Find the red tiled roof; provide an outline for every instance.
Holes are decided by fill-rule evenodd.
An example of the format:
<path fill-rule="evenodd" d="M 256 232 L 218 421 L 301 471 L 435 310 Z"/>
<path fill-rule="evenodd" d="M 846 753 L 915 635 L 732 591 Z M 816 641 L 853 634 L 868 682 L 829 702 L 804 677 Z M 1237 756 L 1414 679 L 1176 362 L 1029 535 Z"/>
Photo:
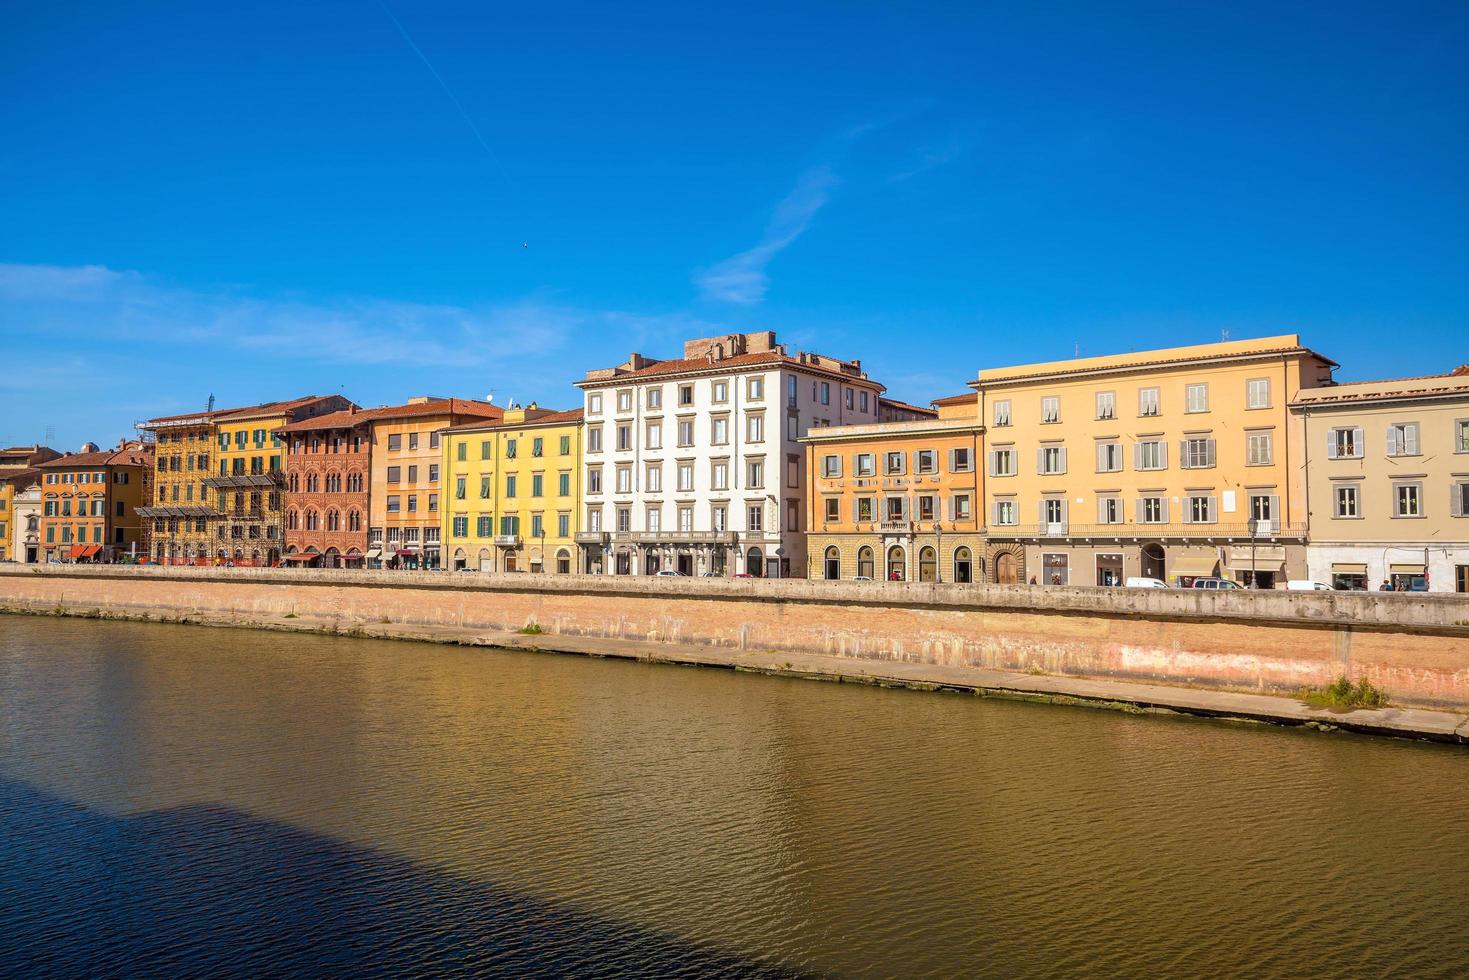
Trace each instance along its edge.
<path fill-rule="evenodd" d="M 1453 394 L 1469 397 L 1469 371 L 1461 367 L 1445 374 L 1342 383 L 1300 390 L 1291 405 L 1341 404 L 1351 402 L 1367 402 L 1422 398 Z M 1420 382 L 1406 387 L 1397 387 L 1412 382 Z"/>
<path fill-rule="evenodd" d="M 211 420 L 220 416 L 247 411 L 247 408 L 229 408 L 225 409 L 206 410 L 154 418 L 145 421 L 144 425 L 160 424 L 193 419 L 204 419 Z"/>
<path fill-rule="evenodd" d="M 584 415 L 584 409 L 578 408 L 569 410 L 534 410 L 535 414 L 521 421 L 506 421 L 502 419 L 489 424 L 483 423 L 467 423 L 441 430 L 447 432 L 474 431 L 485 431 L 493 429 L 505 429 L 533 427 L 548 425 L 569 424 L 581 421 Z"/>
<path fill-rule="evenodd" d="M 933 414 L 933 410 L 929 408 L 920 406 L 894 399 L 883 397 L 878 400 L 882 404 L 905 410 L 914 411 L 926 415 Z"/>
<path fill-rule="evenodd" d="M 289 433 L 351 427 L 367 422 L 438 415 L 452 415 L 475 416 L 488 419 L 499 419 L 503 414 L 503 409 L 488 403 L 467 399 L 450 398 L 432 400 L 420 403 L 381 407 L 372 409 L 343 410 L 281 426 L 277 431 Z"/>
<path fill-rule="evenodd" d="M 151 467 L 154 451 L 151 447 L 141 448 L 116 448 L 94 452 L 71 454 L 40 464 L 41 469 L 60 469 L 83 468 L 98 466 L 136 466 Z"/>
<path fill-rule="evenodd" d="M 323 396 L 312 395 L 289 400 L 266 403 L 242 409 L 225 411 L 213 417 L 217 420 L 244 420 L 254 418 L 288 414 L 294 411 L 338 396 L 327 395 Z"/>
<path fill-rule="evenodd" d="M 21 469 L 0 471 L 0 482 L 14 483 L 18 485 L 25 483 L 31 480 L 38 480 L 40 475 L 40 467 L 29 467 Z"/>
<path fill-rule="evenodd" d="M 614 385 L 644 378 L 710 371 L 736 370 L 767 365 L 778 365 L 820 373 L 852 382 L 864 382 L 884 391 L 884 386 L 864 377 L 849 375 L 821 364 L 810 363 L 777 351 L 763 351 L 729 356 L 713 361 L 707 358 L 679 359 L 658 361 L 636 370 L 619 372 L 606 378 L 586 378 L 576 384 L 580 386 Z"/>
<path fill-rule="evenodd" d="M 950 396 L 933 400 L 930 404 L 934 406 L 943 406 L 958 405 L 977 402 L 978 398 L 978 391 L 965 394 Z"/>

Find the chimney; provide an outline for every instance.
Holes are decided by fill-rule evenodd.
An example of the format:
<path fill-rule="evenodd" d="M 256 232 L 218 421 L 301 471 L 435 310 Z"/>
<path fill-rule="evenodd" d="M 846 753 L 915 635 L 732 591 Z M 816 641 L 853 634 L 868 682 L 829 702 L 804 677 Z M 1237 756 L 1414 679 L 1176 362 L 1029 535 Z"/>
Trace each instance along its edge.
<path fill-rule="evenodd" d="M 418 405 L 425 404 L 431 399 L 426 395 L 412 396 L 408 399 L 406 404 L 411 405 Z"/>

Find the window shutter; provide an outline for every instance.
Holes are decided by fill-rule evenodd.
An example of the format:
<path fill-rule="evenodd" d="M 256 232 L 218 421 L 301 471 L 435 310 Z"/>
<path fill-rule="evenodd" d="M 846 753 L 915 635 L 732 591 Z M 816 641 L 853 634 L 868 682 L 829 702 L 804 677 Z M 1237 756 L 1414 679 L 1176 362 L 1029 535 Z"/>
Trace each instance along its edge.
<path fill-rule="evenodd" d="M 1043 499 L 1038 502 L 1038 524 L 1042 525 L 1043 528 L 1046 523 L 1046 501 Z"/>
<path fill-rule="evenodd" d="M 1140 442 L 1134 444 L 1134 469 L 1138 470 L 1142 468 L 1142 445 Z"/>
<path fill-rule="evenodd" d="M 1059 472 L 1063 473 L 1067 472 L 1067 448 L 1063 446 L 1058 449 L 1059 459 Z"/>
<path fill-rule="evenodd" d="M 1335 436 L 1335 430 L 1329 428 L 1326 433 L 1327 445 L 1327 459 L 1338 459 L 1338 445 Z"/>
<path fill-rule="evenodd" d="M 1098 473 L 1105 472 L 1105 443 L 1098 443 L 1096 446 L 1096 470 Z"/>
<path fill-rule="evenodd" d="M 1135 500 L 1135 522 L 1141 524 L 1145 522 L 1145 498 L 1140 497 Z"/>
<path fill-rule="evenodd" d="M 1360 427 L 1356 427 L 1352 430 L 1354 435 L 1354 445 L 1357 455 L 1362 455 L 1364 452 L 1364 430 Z"/>
<path fill-rule="evenodd" d="M 1169 523 L 1169 510 L 1170 502 L 1168 496 L 1160 496 L 1161 511 L 1160 515 L 1162 523 Z"/>
<path fill-rule="evenodd" d="M 1207 499 L 1207 517 L 1208 523 L 1217 523 L 1217 498 L 1211 495 Z"/>
<path fill-rule="evenodd" d="M 1065 499 L 1062 499 L 1061 518 L 1063 524 L 1069 524 L 1069 501 Z"/>
<path fill-rule="evenodd" d="M 1207 440 L 1207 465 L 1212 468 L 1216 465 L 1216 440 L 1212 438 Z"/>
<path fill-rule="evenodd" d="M 1188 440 L 1180 440 L 1180 464 L 1182 468 L 1191 468 L 1192 464 L 1189 457 L 1188 450 Z"/>
<path fill-rule="evenodd" d="M 1100 524 L 1106 523 L 1105 510 L 1106 498 L 1099 498 L 1097 500 L 1097 523 Z"/>
<path fill-rule="evenodd" d="M 1419 450 L 1418 443 L 1418 427 L 1417 423 L 1412 423 L 1405 426 L 1405 453 L 1408 455 L 1417 455 Z"/>
<path fill-rule="evenodd" d="M 1398 455 L 1397 450 L 1396 428 L 1392 425 L 1387 426 L 1387 447 L 1386 452 L 1389 457 Z"/>
<path fill-rule="evenodd" d="M 1272 532 L 1279 532 L 1281 525 L 1280 500 L 1279 495 L 1269 495 L 1269 502 Z"/>
<path fill-rule="evenodd" d="M 951 473 L 956 471 L 956 450 L 950 449 L 948 452 L 948 468 Z"/>
<path fill-rule="evenodd" d="M 988 453 L 988 467 L 990 475 L 994 476 L 998 475 L 997 466 L 997 451 L 992 449 Z"/>
<path fill-rule="evenodd" d="M 1044 448 L 1037 448 L 1037 473 L 1044 473 Z"/>
<path fill-rule="evenodd" d="M 1461 483 L 1456 483 L 1451 485 L 1451 516 L 1456 517 L 1460 517 L 1465 516 L 1463 508 L 1465 493 L 1468 492 L 1469 484 Z"/>
<path fill-rule="evenodd" d="M 1160 459 L 1159 460 L 1159 469 L 1168 469 L 1167 445 L 1166 441 L 1161 440 L 1158 442 Z M 1166 500 L 1165 502 L 1165 512 L 1166 510 Z"/>

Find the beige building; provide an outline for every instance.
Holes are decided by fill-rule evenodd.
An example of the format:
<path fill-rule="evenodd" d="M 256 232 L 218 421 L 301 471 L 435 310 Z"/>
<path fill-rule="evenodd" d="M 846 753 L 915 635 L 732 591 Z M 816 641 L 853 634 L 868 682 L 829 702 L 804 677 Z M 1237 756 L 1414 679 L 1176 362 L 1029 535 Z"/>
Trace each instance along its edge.
<path fill-rule="evenodd" d="M 979 482 L 982 431 L 976 411 L 977 395 L 971 393 L 935 402 L 938 411 L 907 420 L 811 428 L 801 440 L 805 444 L 810 530 L 807 537 L 808 578 L 968 583 L 983 580 L 982 511 Z"/>
<path fill-rule="evenodd" d="M 1308 558 L 1310 578 L 1342 589 L 1380 589 L 1384 582 L 1396 590 L 1469 593 L 1469 368 L 1467 364 L 1446 375 L 1344 384 L 1299 392 L 1290 408 L 1304 427 L 1307 452 L 1306 481 L 1310 520 Z"/>
<path fill-rule="evenodd" d="M 987 539 L 986 569 L 991 581 L 1114 586 L 1130 576 L 1146 576 L 1184 587 L 1196 577 L 1219 575 L 1269 588 L 1304 574 L 1306 502 L 1301 483 L 1305 461 L 1301 422 L 1287 410 L 1300 391 L 1329 383 L 1334 362 L 1302 346 L 1294 334 L 1273 337 L 983 370 L 971 385 L 979 395 L 979 418 L 985 426 L 984 492 Z"/>

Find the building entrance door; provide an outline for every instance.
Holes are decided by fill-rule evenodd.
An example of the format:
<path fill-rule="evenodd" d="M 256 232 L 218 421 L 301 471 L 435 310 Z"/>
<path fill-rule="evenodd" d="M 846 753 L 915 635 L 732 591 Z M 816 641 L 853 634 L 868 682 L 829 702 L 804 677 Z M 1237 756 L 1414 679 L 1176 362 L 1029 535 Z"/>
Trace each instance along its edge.
<path fill-rule="evenodd" d="M 34 545 L 27 545 L 25 551 L 26 556 L 25 560 L 27 564 L 37 563 L 38 559 L 38 548 Z"/>
<path fill-rule="evenodd" d="M 677 557 L 677 569 L 679 573 L 685 576 L 693 576 L 693 555 L 685 553 L 680 553 Z"/>
<path fill-rule="evenodd" d="M 1000 584 L 1010 585 L 1017 584 L 1018 576 L 1018 567 L 1015 555 L 1009 552 L 1002 552 L 997 556 L 995 565 L 996 581 Z"/>
<path fill-rule="evenodd" d="M 1165 570 L 1164 553 L 1163 548 L 1154 542 L 1144 546 L 1141 550 L 1141 577 L 1152 578 L 1161 581 L 1165 581 L 1164 574 Z"/>
<path fill-rule="evenodd" d="M 506 572 L 513 572 L 517 570 L 517 560 L 514 552 L 506 552 L 504 563 L 504 568 Z"/>
<path fill-rule="evenodd" d="M 1096 558 L 1096 585 L 1101 586 L 1120 586 L 1123 582 L 1123 555 L 1115 554 L 1098 554 Z"/>

